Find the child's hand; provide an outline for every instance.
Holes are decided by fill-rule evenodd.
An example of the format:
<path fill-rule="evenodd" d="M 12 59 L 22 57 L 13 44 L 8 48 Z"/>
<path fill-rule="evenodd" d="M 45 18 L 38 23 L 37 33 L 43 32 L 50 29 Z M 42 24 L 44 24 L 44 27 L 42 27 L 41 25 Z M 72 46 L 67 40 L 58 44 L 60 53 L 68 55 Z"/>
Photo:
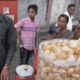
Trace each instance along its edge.
<path fill-rule="evenodd" d="M 20 42 L 21 45 L 23 45 L 23 41 L 21 36 L 19 34 L 18 38 Z"/>
<path fill-rule="evenodd" d="M 20 39 L 20 44 L 23 45 L 23 42 L 21 38 Z"/>

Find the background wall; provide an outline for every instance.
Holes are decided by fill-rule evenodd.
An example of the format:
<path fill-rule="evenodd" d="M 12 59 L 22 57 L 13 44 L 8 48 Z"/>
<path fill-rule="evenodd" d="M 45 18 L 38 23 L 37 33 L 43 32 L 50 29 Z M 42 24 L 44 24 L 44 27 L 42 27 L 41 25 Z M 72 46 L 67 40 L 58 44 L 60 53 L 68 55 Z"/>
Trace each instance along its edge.
<path fill-rule="evenodd" d="M 76 7 L 76 11 L 74 17 L 75 15 L 75 20 L 80 20 L 80 0 L 75 0 Z"/>
<path fill-rule="evenodd" d="M 68 5 L 75 2 L 73 1 L 75 0 L 53 0 L 52 3 L 52 8 L 51 12 L 52 10 L 51 14 L 51 18 L 50 22 L 53 23 L 51 22 L 56 22 L 58 16 L 62 13 L 66 11 Z"/>
<path fill-rule="evenodd" d="M 56 22 L 58 16 L 62 13 L 66 11 L 68 5 L 72 3 L 76 4 L 77 8 L 75 14 L 74 13 L 75 20 L 78 20 L 80 17 L 80 0 L 18 0 L 18 20 L 19 20 L 27 16 L 27 10 L 26 10 L 29 4 L 37 4 L 39 8 L 37 18 L 40 22 L 42 26 L 43 25 L 50 22 L 50 23 L 55 22 Z M 52 4 L 50 5 L 49 6 L 49 1 L 52 1 Z M 46 20 L 48 17 L 49 16 L 50 19 Z M 48 15 L 47 14 L 48 12 Z M 46 22 L 47 21 L 49 22 Z"/>

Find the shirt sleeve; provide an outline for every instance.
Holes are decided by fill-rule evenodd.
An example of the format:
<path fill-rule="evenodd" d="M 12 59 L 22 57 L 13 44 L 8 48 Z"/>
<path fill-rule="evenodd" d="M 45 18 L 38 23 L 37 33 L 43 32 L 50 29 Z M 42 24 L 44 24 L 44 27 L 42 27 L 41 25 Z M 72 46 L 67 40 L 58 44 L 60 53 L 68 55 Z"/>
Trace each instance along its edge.
<path fill-rule="evenodd" d="M 10 22 L 8 31 L 7 32 L 7 43 L 8 45 L 7 56 L 5 64 L 11 65 L 10 64 L 13 58 L 16 48 L 16 41 L 17 43 L 16 39 L 17 39 L 16 35 L 16 31 L 12 20 L 11 19 L 7 20 Z"/>
<path fill-rule="evenodd" d="M 18 21 L 15 25 L 16 30 L 17 29 L 22 27 L 23 20 Z"/>

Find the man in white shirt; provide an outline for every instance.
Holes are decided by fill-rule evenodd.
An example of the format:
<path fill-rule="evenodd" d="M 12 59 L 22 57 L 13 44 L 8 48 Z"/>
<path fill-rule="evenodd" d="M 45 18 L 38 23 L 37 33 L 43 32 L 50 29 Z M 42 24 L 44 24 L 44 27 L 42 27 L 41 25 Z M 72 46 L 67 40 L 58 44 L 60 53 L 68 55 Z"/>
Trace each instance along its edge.
<path fill-rule="evenodd" d="M 66 14 L 69 18 L 69 21 L 67 25 L 67 29 L 71 31 L 72 31 L 73 24 L 72 19 L 73 21 L 73 15 L 76 9 L 76 5 L 72 4 L 68 5 L 67 11 L 62 14 Z"/>

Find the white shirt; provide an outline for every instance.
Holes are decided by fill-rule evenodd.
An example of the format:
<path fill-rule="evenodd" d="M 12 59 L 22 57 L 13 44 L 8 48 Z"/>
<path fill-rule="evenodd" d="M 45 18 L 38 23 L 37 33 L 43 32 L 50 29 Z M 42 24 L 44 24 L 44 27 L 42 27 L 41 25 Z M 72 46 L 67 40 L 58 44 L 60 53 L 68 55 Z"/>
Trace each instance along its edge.
<path fill-rule="evenodd" d="M 68 24 L 67 25 L 67 29 L 71 31 L 72 31 L 73 21 L 72 23 L 73 16 L 71 14 L 71 17 L 67 11 L 62 14 L 64 14 L 68 16 L 69 18 Z"/>

